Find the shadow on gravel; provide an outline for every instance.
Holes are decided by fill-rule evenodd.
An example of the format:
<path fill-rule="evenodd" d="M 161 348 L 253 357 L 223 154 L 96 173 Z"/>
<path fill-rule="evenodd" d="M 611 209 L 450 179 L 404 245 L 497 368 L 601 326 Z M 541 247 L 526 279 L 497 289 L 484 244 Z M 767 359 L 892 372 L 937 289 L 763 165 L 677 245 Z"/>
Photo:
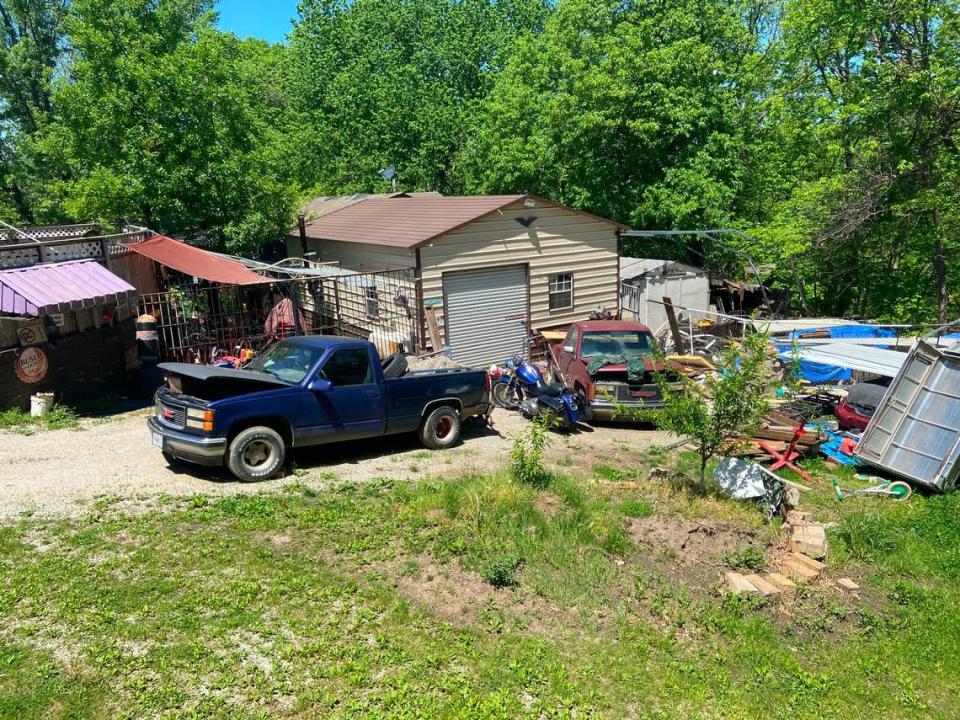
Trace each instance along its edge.
<path fill-rule="evenodd" d="M 291 464 L 303 469 L 315 469 L 330 465 L 355 464 L 391 454 L 422 450 L 423 446 L 414 432 L 371 439 L 340 442 L 292 450 L 287 457 L 287 472 Z M 224 467 L 206 467 L 181 461 L 175 461 L 167 466 L 171 472 L 178 475 L 186 475 L 216 483 L 241 483 Z M 480 422 L 466 421 L 463 426 L 461 445 L 468 444 L 473 439 L 504 436 L 495 429 Z"/>

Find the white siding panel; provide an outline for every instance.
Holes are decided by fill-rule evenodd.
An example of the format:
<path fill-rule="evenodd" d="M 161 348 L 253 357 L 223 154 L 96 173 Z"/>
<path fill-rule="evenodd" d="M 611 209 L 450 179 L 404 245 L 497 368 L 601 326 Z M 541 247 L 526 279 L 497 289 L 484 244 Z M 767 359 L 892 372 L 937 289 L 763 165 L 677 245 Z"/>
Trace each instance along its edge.
<path fill-rule="evenodd" d="M 318 262 L 340 262 L 342 267 L 363 272 L 372 272 L 404 268 L 411 268 L 415 266 L 415 255 L 413 250 L 382 245 L 376 245 L 323 240 L 308 239 L 308 251 L 318 253 L 311 260 Z M 288 257 L 300 257 L 300 240 L 296 238 L 288 238 Z"/>
<path fill-rule="evenodd" d="M 427 302 L 437 303 L 443 296 L 443 274 L 453 271 L 499 267 L 524 263 L 529 265 L 531 325 L 536 329 L 564 324 L 587 317 L 598 305 L 616 312 L 618 305 L 618 250 L 615 226 L 569 209 L 539 204 L 533 208 L 514 206 L 452 232 L 421 247 L 423 295 Z M 568 272 L 574 275 L 574 308 L 550 313 L 548 287 L 549 275 Z M 523 227 L 516 219 L 536 217 L 530 228 Z M 434 304 L 440 325 L 444 327 L 443 308 Z"/>

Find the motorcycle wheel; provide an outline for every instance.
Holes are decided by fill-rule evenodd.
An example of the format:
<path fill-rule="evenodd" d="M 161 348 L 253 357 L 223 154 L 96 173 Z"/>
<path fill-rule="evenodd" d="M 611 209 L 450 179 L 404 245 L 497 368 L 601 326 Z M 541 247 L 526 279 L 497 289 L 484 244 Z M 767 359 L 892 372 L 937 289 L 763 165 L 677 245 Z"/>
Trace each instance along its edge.
<path fill-rule="evenodd" d="M 491 397 L 495 405 L 502 408 L 510 410 L 514 410 L 519 407 L 519 403 L 516 398 L 508 383 L 500 382 L 493 385 L 491 392 Z"/>

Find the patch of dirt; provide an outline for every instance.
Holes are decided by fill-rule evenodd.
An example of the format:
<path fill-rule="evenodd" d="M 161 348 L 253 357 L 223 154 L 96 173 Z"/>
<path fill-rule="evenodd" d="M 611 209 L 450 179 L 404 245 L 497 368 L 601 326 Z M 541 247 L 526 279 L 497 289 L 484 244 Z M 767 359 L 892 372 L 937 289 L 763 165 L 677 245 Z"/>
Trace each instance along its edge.
<path fill-rule="evenodd" d="M 478 574 L 463 569 L 456 560 L 442 565 L 428 555 L 420 555 L 415 558 L 397 558 L 380 566 L 380 570 L 391 582 L 400 595 L 434 615 L 458 627 L 484 627 L 489 630 L 506 633 L 518 631 L 544 635 L 566 632 L 580 633 L 581 620 L 575 611 L 554 606 L 541 597 L 525 593 L 522 589 L 496 588 L 484 581 Z M 419 569 L 415 574 L 407 571 L 412 559 Z"/>
<path fill-rule="evenodd" d="M 559 515 L 563 512 L 565 503 L 560 497 L 553 493 L 549 492 L 539 492 L 536 497 L 534 503 L 535 507 L 545 519 L 549 520 Z"/>
<path fill-rule="evenodd" d="M 746 546 L 757 547 L 761 542 L 756 531 L 733 522 L 705 519 L 692 521 L 673 516 L 654 515 L 649 517 L 632 519 L 628 527 L 629 535 L 639 545 L 646 546 L 675 557 L 679 564 L 713 564 L 726 553 Z"/>

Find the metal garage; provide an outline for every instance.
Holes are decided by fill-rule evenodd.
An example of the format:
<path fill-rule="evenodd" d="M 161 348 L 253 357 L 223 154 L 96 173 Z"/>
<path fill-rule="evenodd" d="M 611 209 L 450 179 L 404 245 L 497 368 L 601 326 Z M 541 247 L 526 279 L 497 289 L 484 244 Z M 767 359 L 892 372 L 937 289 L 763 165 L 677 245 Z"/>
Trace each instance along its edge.
<path fill-rule="evenodd" d="M 530 195 L 445 197 L 434 194 L 399 193 L 388 196 L 355 196 L 317 199 L 306 208 L 303 222 L 288 236 L 289 255 L 306 254 L 323 263 L 333 262 L 360 272 L 403 269 L 414 272 L 417 286 L 405 294 L 406 304 L 396 302 L 419 327 L 417 349 L 435 351 L 450 346 L 456 361 L 478 366 L 501 361 L 520 350 L 524 333 L 521 322 L 534 331 L 563 326 L 587 317 L 598 308 L 616 312 L 618 307 L 618 232 L 626 228 L 614 222 Z"/>
<path fill-rule="evenodd" d="M 445 312 L 446 338 L 456 360 L 468 366 L 479 367 L 501 362 L 519 351 L 528 332 L 528 290 L 527 269 L 524 264 L 481 270 L 447 273 L 443 274 L 443 288 Z"/>

